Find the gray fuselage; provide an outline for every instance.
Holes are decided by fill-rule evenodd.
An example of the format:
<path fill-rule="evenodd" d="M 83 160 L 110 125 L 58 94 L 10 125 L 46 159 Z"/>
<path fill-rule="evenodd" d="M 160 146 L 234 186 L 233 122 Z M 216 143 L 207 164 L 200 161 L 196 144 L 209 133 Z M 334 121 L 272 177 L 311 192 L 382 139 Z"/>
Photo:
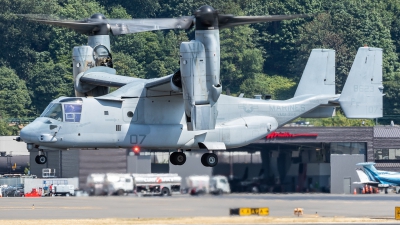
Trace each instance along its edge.
<path fill-rule="evenodd" d="M 199 142 L 225 143 L 226 148 L 233 148 L 243 146 L 263 137 L 288 122 L 322 105 L 328 105 L 328 101 L 338 97 L 323 95 L 316 96 L 308 95 L 301 96 L 283 101 L 240 98 L 222 95 L 218 102 L 218 115 L 215 130 L 187 131 L 182 95 L 169 95 L 171 96 L 126 98 L 118 100 L 108 100 L 93 98 L 70 98 L 62 97 L 55 100 L 50 104 L 62 104 L 62 117 L 56 118 L 52 116 L 46 115 L 46 111 L 38 118 L 21 131 L 21 139 L 27 143 L 33 144 L 36 148 L 43 149 L 97 148 L 130 148 L 135 146 L 152 149 L 199 149 Z M 81 110 L 78 114 L 72 115 L 66 111 L 70 104 L 79 106 Z"/>

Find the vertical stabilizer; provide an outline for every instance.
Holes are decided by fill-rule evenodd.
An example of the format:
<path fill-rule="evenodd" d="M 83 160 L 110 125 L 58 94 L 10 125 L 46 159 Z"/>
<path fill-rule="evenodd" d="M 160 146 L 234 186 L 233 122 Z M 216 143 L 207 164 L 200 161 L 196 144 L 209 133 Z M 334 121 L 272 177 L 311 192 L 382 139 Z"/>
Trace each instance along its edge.
<path fill-rule="evenodd" d="M 340 97 L 339 102 L 347 118 L 375 118 L 382 117 L 383 111 L 383 100 L 382 69 L 382 49 L 378 48 L 360 47 L 358 51 Z"/>
<path fill-rule="evenodd" d="M 319 94 L 335 95 L 335 51 L 328 49 L 313 49 L 307 63 L 295 94 L 295 97 L 303 95 L 311 94 L 315 95 L 316 94 L 321 95 Z"/>
<path fill-rule="evenodd" d="M 378 174 L 378 170 L 374 167 L 375 163 L 367 162 L 365 163 L 359 163 L 355 165 L 358 165 L 363 166 L 364 171 L 365 173 L 368 177 L 370 181 L 375 181 L 380 180 L 377 178 Z"/>
<path fill-rule="evenodd" d="M 371 181 L 367 175 L 366 175 L 364 171 L 358 169 L 357 171 L 356 169 L 356 171 L 361 183 L 367 183 Z"/>

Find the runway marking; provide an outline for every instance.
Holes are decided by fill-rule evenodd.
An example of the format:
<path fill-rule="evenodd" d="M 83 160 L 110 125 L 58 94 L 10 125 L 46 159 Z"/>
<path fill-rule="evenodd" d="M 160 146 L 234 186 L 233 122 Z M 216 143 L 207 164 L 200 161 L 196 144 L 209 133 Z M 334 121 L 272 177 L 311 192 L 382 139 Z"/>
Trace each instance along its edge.
<path fill-rule="evenodd" d="M 105 208 L 97 207 L 48 207 L 34 206 L 34 209 L 32 206 L 22 207 L 2 207 L 0 205 L 0 210 L 29 210 L 46 209 L 59 209 L 78 210 L 94 210 L 103 209 Z"/>

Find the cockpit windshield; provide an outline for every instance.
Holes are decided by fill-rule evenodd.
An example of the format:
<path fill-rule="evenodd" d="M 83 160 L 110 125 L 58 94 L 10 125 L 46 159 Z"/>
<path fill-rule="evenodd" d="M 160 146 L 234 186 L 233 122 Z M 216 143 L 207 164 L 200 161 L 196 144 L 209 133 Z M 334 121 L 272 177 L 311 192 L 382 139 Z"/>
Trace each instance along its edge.
<path fill-rule="evenodd" d="M 82 105 L 80 104 L 64 104 L 65 116 L 65 121 L 68 122 L 80 122 L 82 109 Z"/>
<path fill-rule="evenodd" d="M 63 104 L 63 109 L 61 103 L 50 103 L 41 115 L 41 117 L 45 117 L 57 120 L 62 122 L 63 120 L 63 111 L 65 115 L 65 122 L 80 122 L 82 109 L 82 104 L 73 103 Z M 64 112 L 63 110 L 64 107 Z"/>
<path fill-rule="evenodd" d="M 63 118 L 62 107 L 60 103 L 51 103 L 44 111 L 41 115 L 41 117 L 46 117 L 54 119 L 59 121 L 63 121 Z"/>

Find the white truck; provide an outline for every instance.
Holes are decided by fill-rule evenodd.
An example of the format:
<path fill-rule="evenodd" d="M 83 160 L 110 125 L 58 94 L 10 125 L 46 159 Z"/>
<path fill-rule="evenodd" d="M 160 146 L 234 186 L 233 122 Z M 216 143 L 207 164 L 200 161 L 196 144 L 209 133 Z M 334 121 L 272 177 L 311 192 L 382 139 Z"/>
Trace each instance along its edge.
<path fill-rule="evenodd" d="M 53 196 L 63 195 L 64 196 L 73 196 L 75 191 L 74 185 L 50 185 L 50 195 Z"/>
<path fill-rule="evenodd" d="M 123 195 L 127 193 L 133 193 L 134 191 L 134 183 L 133 178 L 131 174 L 110 173 L 106 173 L 104 177 L 103 188 L 105 194 L 108 195 Z"/>
<path fill-rule="evenodd" d="M 217 195 L 225 193 L 229 193 L 231 192 L 229 182 L 228 184 L 228 179 L 224 176 L 219 176 L 221 175 L 211 177 L 207 175 L 196 175 L 194 176 L 190 176 L 186 178 L 186 183 L 188 188 L 188 192 L 192 195 L 207 194 L 215 194 Z"/>
<path fill-rule="evenodd" d="M 163 174 L 131 174 L 134 179 L 135 187 L 136 194 L 141 195 L 154 195 L 169 196 L 173 194 L 180 193 L 181 183 L 182 178 L 176 174 Z"/>
<path fill-rule="evenodd" d="M 174 193 L 180 193 L 181 181 L 181 177 L 176 174 L 133 174 L 111 173 L 104 174 L 90 174 L 87 179 L 87 185 L 89 188 L 89 195 L 124 195 L 128 193 L 135 193 L 139 195 L 157 195 L 168 196 Z"/>
<path fill-rule="evenodd" d="M 97 195 L 104 195 L 105 193 L 103 186 L 104 181 L 105 177 L 105 174 L 99 173 L 88 174 L 86 185 L 88 189 L 87 191 L 90 196 Z"/>

